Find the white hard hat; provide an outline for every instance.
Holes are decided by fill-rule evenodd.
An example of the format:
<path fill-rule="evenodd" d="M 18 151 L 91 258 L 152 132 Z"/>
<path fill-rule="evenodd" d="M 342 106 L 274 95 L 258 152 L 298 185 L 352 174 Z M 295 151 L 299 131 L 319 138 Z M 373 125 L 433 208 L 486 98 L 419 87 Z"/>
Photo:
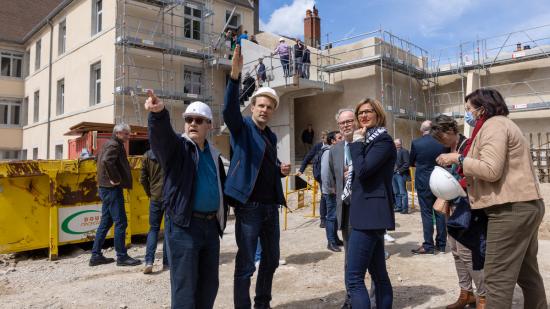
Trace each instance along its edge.
<path fill-rule="evenodd" d="M 281 41 L 285 41 L 285 38 L 284 37 L 280 37 L 279 39 L 279 43 Z"/>
<path fill-rule="evenodd" d="M 202 102 L 198 101 L 197 101 L 190 103 L 183 114 L 182 115 L 183 117 L 188 116 L 197 116 L 205 118 L 211 121 L 212 119 L 212 113 L 210 107 L 206 104 Z"/>
<path fill-rule="evenodd" d="M 279 98 L 275 90 L 269 87 L 261 87 L 250 97 L 250 99 L 252 103 L 254 99 L 259 96 L 266 96 L 272 98 L 275 102 L 274 110 L 275 109 L 277 109 L 279 104 Z"/>
<path fill-rule="evenodd" d="M 442 167 L 436 166 L 432 172 L 430 178 L 429 182 L 430 188 L 433 194 L 437 197 L 446 200 L 452 200 L 460 196 L 462 197 L 466 197 L 466 193 L 460 185 L 458 181 L 454 178 L 455 177 Z"/>

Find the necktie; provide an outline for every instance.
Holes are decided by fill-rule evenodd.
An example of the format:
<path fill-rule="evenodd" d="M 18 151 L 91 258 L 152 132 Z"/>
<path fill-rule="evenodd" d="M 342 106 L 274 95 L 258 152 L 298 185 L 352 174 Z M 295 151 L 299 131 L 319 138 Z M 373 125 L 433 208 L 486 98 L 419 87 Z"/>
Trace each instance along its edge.
<path fill-rule="evenodd" d="M 351 165 L 351 155 L 349 147 L 349 144 L 346 143 L 345 146 L 345 165 L 347 166 Z"/>

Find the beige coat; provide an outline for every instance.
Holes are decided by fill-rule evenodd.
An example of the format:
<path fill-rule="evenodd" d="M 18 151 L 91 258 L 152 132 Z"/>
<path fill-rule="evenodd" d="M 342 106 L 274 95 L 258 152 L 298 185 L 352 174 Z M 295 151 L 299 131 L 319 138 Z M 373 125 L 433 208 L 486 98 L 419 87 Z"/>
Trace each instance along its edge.
<path fill-rule="evenodd" d="M 472 208 L 477 209 L 513 202 L 529 201 L 541 199 L 539 184 L 535 172 L 528 143 L 517 125 L 505 116 L 494 116 L 486 121 L 474 139 L 470 150 L 463 163 L 463 170 L 467 180 L 469 200 Z"/>

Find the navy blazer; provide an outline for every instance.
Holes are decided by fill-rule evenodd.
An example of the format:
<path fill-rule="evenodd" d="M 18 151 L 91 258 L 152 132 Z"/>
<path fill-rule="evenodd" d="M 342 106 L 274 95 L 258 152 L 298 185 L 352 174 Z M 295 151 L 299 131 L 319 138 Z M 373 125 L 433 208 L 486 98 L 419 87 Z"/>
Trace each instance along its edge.
<path fill-rule="evenodd" d="M 395 229 L 395 219 L 393 207 L 394 199 L 392 188 L 392 182 L 394 166 L 396 159 L 396 149 L 392 138 L 388 133 L 383 133 L 368 144 L 357 142 L 349 144 L 350 151 L 352 159 L 354 178 L 352 184 L 352 188 L 350 214 L 350 220 L 351 226 L 355 229 L 368 230 Z"/>
<path fill-rule="evenodd" d="M 416 166 L 415 175 L 415 186 L 418 191 L 428 191 L 431 193 L 429 186 L 429 179 L 434 168 L 437 164 L 435 160 L 440 154 L 449 152 L 449 149 L 445 147 L 430 135 L 425 135 L 412 141 L 410 156 L 410 166 Z"/>

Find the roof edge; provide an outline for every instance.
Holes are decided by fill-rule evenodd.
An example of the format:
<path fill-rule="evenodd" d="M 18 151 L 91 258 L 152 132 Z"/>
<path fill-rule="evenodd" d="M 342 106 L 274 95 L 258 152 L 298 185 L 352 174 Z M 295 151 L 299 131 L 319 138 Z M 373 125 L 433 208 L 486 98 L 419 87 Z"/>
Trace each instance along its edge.
<path fill-rule="evenodd" d="M 18 42 L 16 43 L 23 44 L 26 42 L 43 27 L 58 14 L 66 7 L 74 1 L 75 0 L 65 0 L 56 7 L 43 19 L 35 26 Z"/>

